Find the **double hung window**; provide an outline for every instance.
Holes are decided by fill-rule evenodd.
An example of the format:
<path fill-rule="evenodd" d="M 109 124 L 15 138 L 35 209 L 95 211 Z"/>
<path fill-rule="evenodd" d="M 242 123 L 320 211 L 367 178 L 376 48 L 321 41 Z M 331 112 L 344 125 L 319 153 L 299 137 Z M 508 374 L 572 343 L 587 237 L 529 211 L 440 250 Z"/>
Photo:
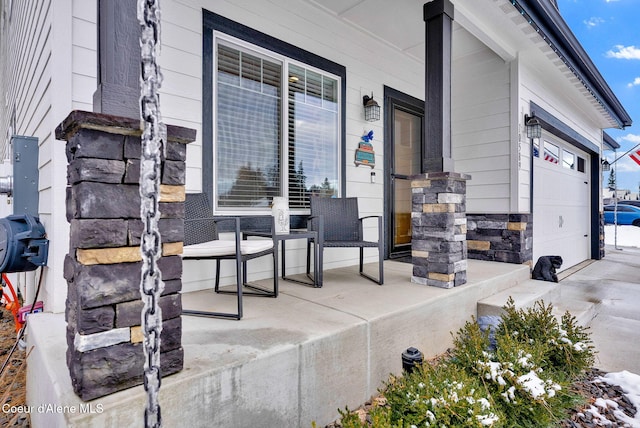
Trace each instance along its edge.
<path fill-rule="evenodd" d="M 274 196 L 286 196 L 292 209 L 308 208 L 310 195 L 339 196 L 340 182 L 341 122 L 340 77 L 260 47 L 220 35 L 214 42 L 214 169 L 213 174 L 216 209 L 220 211 L 247 210 L 267 210 Z"/>

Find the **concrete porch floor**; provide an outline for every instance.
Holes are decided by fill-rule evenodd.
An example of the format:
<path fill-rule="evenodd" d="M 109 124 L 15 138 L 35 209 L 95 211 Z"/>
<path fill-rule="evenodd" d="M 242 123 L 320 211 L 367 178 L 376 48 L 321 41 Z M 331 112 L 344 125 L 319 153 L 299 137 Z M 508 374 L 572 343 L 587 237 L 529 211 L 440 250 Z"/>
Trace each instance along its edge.
<path fill-rule="evenodd" d="M 529 266 L 468 260 L 468 284 L 448 290 L 409 283 L 412 265 L 391 261 L 385 261 L 385 284 L 380 286 L 358 275 L 356 266 L 325 271 L 324 287 L 319 289 L 281 280 L 279 298 L 244 297 L 245 315 L 241 321 L 183 316 L 184 370 L 163 380 L 159 397 L 164 427 L 309 427 L 314 420 L 320 427 L 336 419 L 338 408 L 357 407 L 377 392 L 391 373 L 401 373 L 401 353 L 409 346 L 417 347 L 428 357 L 444 352 L 452 343 L 452 334 L 475 314 L 478 301 L 529 279 Z M 117 427 L 142 425 L 146 397 L 142 385 L 94 400 L 89 408 L 73 392 L 65 360 L 66 347 L 64 314 L 42 313 L 29 318 L 29 347 L 34 346 L 28 360 L 28 405 L 33 407 L 31 418 L 33 427 Z M 234 296 L 220 296 L 209 290 L 183 294 L 183 307 L 191 309 L 227 309 L 208 305 L 233 303 Z M 63 406 L 48 413 L 37 412 L 38 405 Z M 269 286 L 271 280 L 263 280 L 262 285 Z M 376 264 L 364 268 L 373 271 Z"/>

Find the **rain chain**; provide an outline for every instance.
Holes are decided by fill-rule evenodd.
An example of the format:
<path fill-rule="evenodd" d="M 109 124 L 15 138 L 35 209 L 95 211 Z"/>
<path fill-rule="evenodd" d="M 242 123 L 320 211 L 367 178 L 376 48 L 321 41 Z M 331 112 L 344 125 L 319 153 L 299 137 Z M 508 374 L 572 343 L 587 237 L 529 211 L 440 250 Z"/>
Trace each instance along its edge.
<path fill-rule="evenodd" d="M 144 416 L 146 428 L 161 426 L 161 414 L 158 396 L 161 382 L 160 363 L 160 336 L 162 329 L 162 315 L 158 302 L 164 287 L 157 262 L 161 255 L 161 237 L 158 229 L 159 213 L 159 191 L 161 171 L 161 155 L 166 139 L 166 127 L 161 120 L 158 91 L 161 85 L 162 77 L 156 59 L 159 49 L 160 27 L 160 13 L 158 0 L 138 0 L 138 19 L 141 25 L 141 93 L 140 100 L 142 121 L 144 125 L 141 141 L 142 146 L 140 178 L 141 216 L 144 226 L 141 242 L 141 251 L 143 261 L 140 286 L 143 305 L 141 316 L 141 324 L 144 335 L 143 349 L 144 353 L 144 386 L 148 399 Z"/>

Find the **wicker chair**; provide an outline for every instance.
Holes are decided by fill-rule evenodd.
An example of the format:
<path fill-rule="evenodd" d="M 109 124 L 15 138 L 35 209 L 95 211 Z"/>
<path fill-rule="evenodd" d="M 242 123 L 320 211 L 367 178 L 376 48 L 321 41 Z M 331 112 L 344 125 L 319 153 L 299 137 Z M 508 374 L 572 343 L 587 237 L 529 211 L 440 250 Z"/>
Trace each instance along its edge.
<path fill-rule="evenodd" d="M 185 204 L 184 240 L 183 259 L 208 260 L 216 260 L 215 285 L 215 293 L 233 294 L 237 295 L 237 309 L 236 313 L 212 312 L 185 309 L 182 314 L 189 315 L 241 319 L 243 314 L 242 298 L 243 294 L 270 297 L 278 297 L 278 268 L 276 247 L 273 240 L 258 239 L 254 240 L 241 240 L 240 217 L 214 217 L 207 196 L 203 193 L 187 194 Z M 246 261 L 271 254 L 273 258 L 273 290 L 268 290 L 246 283 Z M 236 286 L 234 291 L 220 290 L 219 286 L 220 276 L 220 260 L 235 260 L 236 270 Z M 230 231 L 235 233 L 235 240 L 229 240 L 219 239 L 218 231 Z M 270 215 L 272 231 L 274 230 L 273 219 Z M 243 291 L 243 286 L 252 290 L 254 291 Z"/>
<path fill-rule="evenodd" d="M 359 274 L 381 285 L 383 284 L 383 257 L 382 216 L 373 216 L 359 217 L 358 204 L 357 198 L 342 198 L 310 197 L 311 215 L 308 221 L 308 230 L 317 230 L 319 234 L 318 242 L 316 243 L 319 247 L 318 265 L 316 269 L 320 278 L 319 284 L 322 284 L 322 271 L 323 249 L 329 247 L 351 247 L 360 249 L 359 268 Z M 363 272 L 364 247 L 378 248 L 378 259 L 379 271 L 377 279 Z M 366 241 L 363 236 L 363 221 L 370 218 L 378 218 L 378 241 Z M 307 276 L 310 271 L 310 252 L 313 239 L 309 239 L 307 247 Z"/>

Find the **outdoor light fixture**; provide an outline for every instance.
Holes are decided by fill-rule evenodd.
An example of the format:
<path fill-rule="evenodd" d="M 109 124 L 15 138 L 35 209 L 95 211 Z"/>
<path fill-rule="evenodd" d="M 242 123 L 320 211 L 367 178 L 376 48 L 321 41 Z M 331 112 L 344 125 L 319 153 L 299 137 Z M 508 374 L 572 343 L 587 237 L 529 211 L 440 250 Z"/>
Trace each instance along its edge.
<path fill-rule="evenodd" d="M 539 121 L 535 116 L 531 116 L 525 115 L 525 122 L 527 133 L 527 138 L 541 138 L 541 125 Z"/>
<path fill-rule="evenodd" d="M 611 164 L 606 160 L 608 159 L 602 159 L 601 163 L 602 167 L 602 171 L 605 172 L 610 171 L 611 167 Z"/>
<path fill-rule="evenodd" d="M 365 119 L 370 122 L 376 121 L 380 119 L 380 107 L 377 102 L 373 98 L 373 92 L 370 98 L 368 95 L 363 96 L 363 103 L 364 107 Z"/>

